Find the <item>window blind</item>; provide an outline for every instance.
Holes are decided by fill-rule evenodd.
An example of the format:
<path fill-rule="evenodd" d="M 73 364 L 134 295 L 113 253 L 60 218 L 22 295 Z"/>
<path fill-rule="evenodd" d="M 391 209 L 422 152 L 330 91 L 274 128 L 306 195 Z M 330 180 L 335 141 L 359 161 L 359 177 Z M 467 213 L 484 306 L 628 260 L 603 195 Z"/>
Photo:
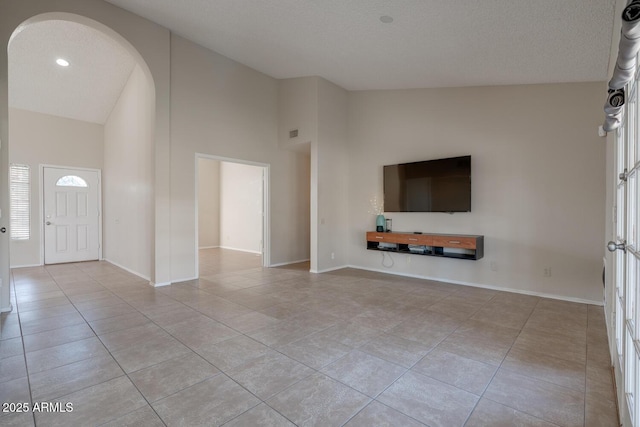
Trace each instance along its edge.
<path fill-rule="evenodd" d="M 26 240 L 30 238 L 30 169 L 28 165 L 12 164 L 10 166 L 10 228 L 12 240 Z"/>

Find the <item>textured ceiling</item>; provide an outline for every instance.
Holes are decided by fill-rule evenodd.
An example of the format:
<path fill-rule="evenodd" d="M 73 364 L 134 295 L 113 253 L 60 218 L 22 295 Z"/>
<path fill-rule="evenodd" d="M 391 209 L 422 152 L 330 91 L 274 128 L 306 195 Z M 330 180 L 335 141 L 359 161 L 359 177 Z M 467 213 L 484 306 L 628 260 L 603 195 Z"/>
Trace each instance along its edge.
<path fill-rule="evenodd" d="M 170 29 L 177 34 L 276 78 L 319 75 L 349 90 L 573 82 L 606 80 L 616 0 L 270 0 L 106 0 L 111 3 L 145 17 Z M 383 24 L 379 18 L 384 15 L 394 17 L 393 24 Z"/>
<path fill-rule="evenodd" d="M 9 45 L 9 105 L 12 107 L 96 123 L 104 124 L 128 79 L 135 64 L 131 55 L 112 39 L 89 27 L 68 21 L 52 20 L 31 24 L 23 27 L 14 36 Z M 64 58 L 70 62 L 70 66 L 65 68 L 58 66 L 54 61 L 58 58 Z"/>
<path fill-rule="evenodd" d="M 106 0 L 158 23 L 177 34 L 276 78 L 321 76 L 349 90 L 421 88 L 596 81 L 607 81 L 614 16 L 614 0 L 242 0 Z M 13 107 L 98 123 L 105 122 L 135 64 L 133 58 L 112 39 L 86 26 L 66 21 L 46 21 L 22 27 L 9 44 L 9 103 Z M 54 64 L 57 57 L 67 58 L 71 64 L 67 69 Z M 395 18 L 389 25 L 379 21 L 383 14 Z"/>

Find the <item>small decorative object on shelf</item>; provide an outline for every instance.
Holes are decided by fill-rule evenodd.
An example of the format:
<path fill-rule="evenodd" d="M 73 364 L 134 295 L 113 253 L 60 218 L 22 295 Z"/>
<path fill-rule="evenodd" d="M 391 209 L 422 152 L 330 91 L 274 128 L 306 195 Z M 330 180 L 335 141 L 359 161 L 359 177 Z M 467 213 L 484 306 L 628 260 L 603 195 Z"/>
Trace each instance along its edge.
<path fill-rule="evenodd" d="M 388 232 L 392 232 L 392 219 L 388 218 L 386 220 L 386 227 L 385 231 Z"/>
<path fill-rule="evenodd" d="M 383 212 L 384 212 L 383 203 L 376 195 L 370 199 L 370 206 L 369 213 L 375 215 L 376 215 L 376 231 L 381 232 L 385 232 L 386 222 Z"/>

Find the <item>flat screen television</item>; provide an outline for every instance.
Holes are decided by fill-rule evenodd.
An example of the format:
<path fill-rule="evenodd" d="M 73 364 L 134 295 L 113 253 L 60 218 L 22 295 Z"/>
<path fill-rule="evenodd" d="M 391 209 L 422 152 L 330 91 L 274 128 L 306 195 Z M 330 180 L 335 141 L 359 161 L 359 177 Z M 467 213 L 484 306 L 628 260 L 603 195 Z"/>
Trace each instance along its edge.
<path fill-rule="evenodd" d="M 384 166 L 384 211 L 389 212 L 471 212 L 471 156 L 457 157 Z"/>

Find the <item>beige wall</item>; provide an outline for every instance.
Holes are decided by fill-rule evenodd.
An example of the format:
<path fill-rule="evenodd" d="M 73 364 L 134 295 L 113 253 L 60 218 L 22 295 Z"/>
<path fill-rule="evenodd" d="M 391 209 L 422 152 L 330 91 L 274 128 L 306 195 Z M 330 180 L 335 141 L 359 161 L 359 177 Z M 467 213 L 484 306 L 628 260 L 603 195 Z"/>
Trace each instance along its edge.
<path fill-rule="evenodd" d="M 605 141 L 596 134 L 603 117 L 601 108 L 604 84 L 600 83 L 395 91 L 365 91 L 350 94 L 349 123 L 349 244 L 350 264 L 360 267 L 458 282 L 596 302 L 603 300 L 601 278 L 605 216 Z M 485 257 L 477 262 L 410 255 L 396 256 L 395 267 L 387 269 L 380 264 L 380 253 L 364 250 L 364 232 L 375 228 L 374 216 L 367 213 L 371 196 L 382 195 L 382 165 L 455 156 L 472 155 L 472 211 L 468 213 L 390 213 L 394 230 L 478 234 L 485 235 Z M 543 272 L 550 266 L 552 277 L 544 277 Z"/>
<path fill-rule="evenodd" d="M 303 178 L 308 175 L 309 161 L 307 155 L 278 148 L 277 109 L 277 84 L 276 80 L 177 36 L 172 36 L 171 98 L 172 104 L 171 129 L 171 188 L 172 198 L 171 221 L 172 281 L 185 280 L 196 277 L 195 266 L 195 154 L 198 153 L 271 165 L 270 185 L 271 247 L 271 264 L 308 258 L 309 239 L 301 230 L 308 229 L 308 218 L 301 203 L 308 192 L 308 181 Z"/>
<path fill-rule="evenodd" d="M 41 264 L 41 214 L 40 195 L 42 178 L 40 174 L 40 164 L 86 168 L 103 169 L 103 125 L 16 109 L 10 109 L 10 139 L 9 155 L 10 163 L 26 164 L 30 166 L 31 180 L 31 239 L 24 241 L 11 241 L 11 267 Z"/>
<path fill-rule="evenodd" d="M 220 246 L 224 248 L 256 253 L 262 253 L 262 238 L 263 220 L 262 215 L 263 193 L 263 167 L 227 162 L 222 162 L 220 168 Z"/>
<path fill-rule="evenodd" d="M 103 181 L 104 215 L 103 219 L 104 241 L 103 258 L 148 280 L 151 276 L 153 231 L 152 223 L 149 219 L 153 217 L 153 106 L 154 102 L 153 91 L 150 83 L 140 67 L 135 66 L 104 127 L 104 166 Z"/>
<path fill-rule="evenodd" d="M 216 160 L 203 158 L 198 158 L 198 244 L 199 248 L 215 248 L 220 246 L 220 162 Z"/>
<path fill-rule="evenodd" d="M 318 77 L 302 77 L 300 78 L 283 79 L 278 81 L 278 131 L 280 148 L 299 150 L 308 152 L 312 141 L 317 141 L 318 135 Z M 290 134 L 291 130 L 298 130 L 298 136 L 291 139 Z"/>
<path fill-rule="evenodd" d="M 348 223 L 348 138 L 347 134 L 348 108 L 348 92 L 324 79 L 318 78 L 317 84 L 318 94 L 318 123 L 317 142 L 312 142 L 312 177 L 313 197 L 312 202 L 312 236 L 316 236 L 312 241 L 311 271 L 323 272 L 346 266 L 348 257 L 346 245 L 349 230 Z"/>

